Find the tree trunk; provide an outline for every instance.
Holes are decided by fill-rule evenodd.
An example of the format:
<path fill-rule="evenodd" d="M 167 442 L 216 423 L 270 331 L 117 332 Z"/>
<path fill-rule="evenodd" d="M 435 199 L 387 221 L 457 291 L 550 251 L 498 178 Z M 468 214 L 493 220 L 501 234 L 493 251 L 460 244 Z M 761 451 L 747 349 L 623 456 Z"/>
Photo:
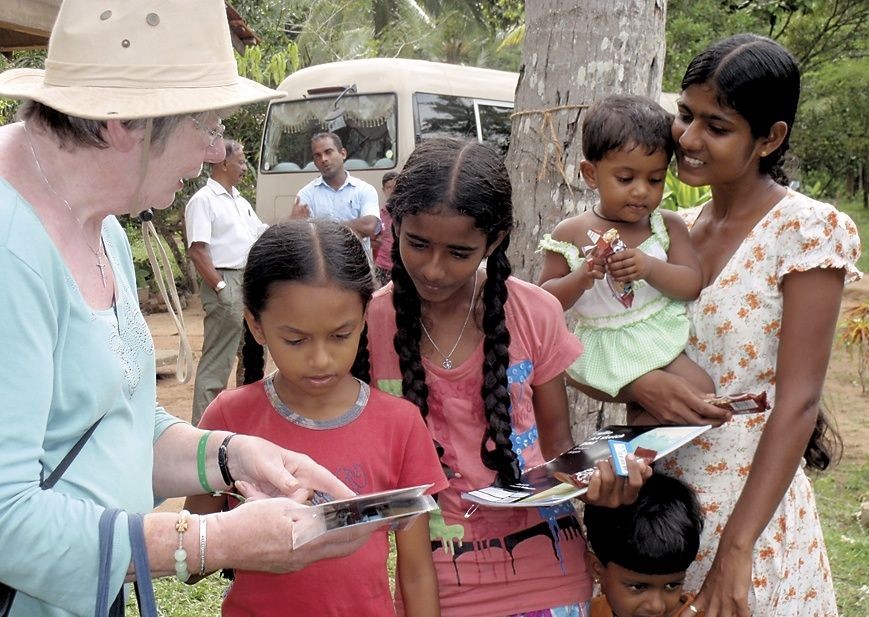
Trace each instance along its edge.
<path fill-rule="evenodd" d="M 595 203 L 596 194 L 587 188 L 579 177 L 579 163 L 581 159 L 581 126 L 584 109 L 594 101 L 614 93 L 645 95 L 657 100 L 660 95 L 664 55 L 665 0 L 535 0 L 526 2 L 526 30 L 510 147 L 506 162 L 513 186 L 516 226 L 511 236 L 510 256 L 516 276 L 535 282 L 543 260 L 535 251 L 539 239 L 563 219 L 583 211 Z M 601 403 L 577 394 L 572 402 L 574 435 L 581 438 L 598 424 L 624 420 L 622 406 L 609 405 L 602 411 Z M 571 328 L 575 320 L 568 312 L 568 321 Z"/>

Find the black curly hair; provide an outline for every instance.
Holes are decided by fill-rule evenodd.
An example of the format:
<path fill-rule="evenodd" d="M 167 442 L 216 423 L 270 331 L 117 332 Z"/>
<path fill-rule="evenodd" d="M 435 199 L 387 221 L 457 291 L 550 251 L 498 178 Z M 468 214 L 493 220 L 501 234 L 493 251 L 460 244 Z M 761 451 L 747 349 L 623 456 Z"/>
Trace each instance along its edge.
<path fill-rule="evenodd" d="M 485 233 L 488 245 L 493 246 L 503 237 L 487 258 L 487 276 L 483 291 L 483 310 L 482 327 L 484 338 L 483 384 L 481 391 L 487 423 L 481 442 L 481 458 L 486 467 L 496 472 L 498 483 L 510 483 L 519 477 L 519 463 L 511 444 L 510 401 L 507 376 L 509 357 L 510 334 L 506 326 L 505 310 L 508 294 L 506 282 L 512 270 L 506 253 L 513 224 L 511 187 L 506 168 L 499 154 L 485 145 L 451 139 L 430 139 L 420 144 L 411 155 L 396 181 L 394 192 L 388 202 L 388 209 L 397 227 L 405 216 L 444 209 L 473 218 L 476 228 Z M 428 415 L 428 389 L 420 352 L 421 326 L 421 304 L 419 296 L 401 258 L 400 242 L 395 242 L 392 249 L 393 300 L 397 330 L 393 343 L 399 359 L 404 397 L 418 406 L 424 418 Z"/>

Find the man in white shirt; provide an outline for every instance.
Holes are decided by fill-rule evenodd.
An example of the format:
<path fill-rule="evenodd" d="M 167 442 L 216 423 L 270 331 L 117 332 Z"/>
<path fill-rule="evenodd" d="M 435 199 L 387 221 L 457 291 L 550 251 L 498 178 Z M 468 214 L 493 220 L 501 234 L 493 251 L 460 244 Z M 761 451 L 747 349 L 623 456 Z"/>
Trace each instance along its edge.
<path fill-rule="evenodd" d="M 202 280 L 200 293 L 205 314 L 202 352 L 195 377 L 192 422 L 197 424 L 205 408 L 227 385 L 243 332 L 243 308 L 242 285 L 243 271 L 250 248 L 265 228 L 247 200 L 235 188 L 247 170 L 243 146 L 235 140 L 225 140 L 226 157 L 222 163 L 213 165 L 210 179 L 190 200 L 185 209 L 185 221 L 189 256 Z"/>
<path fill-rule="evenodd" d="M 318 133 L 311 138 L 311 146 L 313 162 L 322 175 L 303 187 L 298 194 L 291 214 L 292 218 L 329 218 L 342 222 L 359 235 L 370 254 L 370 239 L 376 236 L 381 226 L 378 194 L 373 186 L 348 174 L 344 166 L 347 155 L 339 136 L 334 133 Z"/>

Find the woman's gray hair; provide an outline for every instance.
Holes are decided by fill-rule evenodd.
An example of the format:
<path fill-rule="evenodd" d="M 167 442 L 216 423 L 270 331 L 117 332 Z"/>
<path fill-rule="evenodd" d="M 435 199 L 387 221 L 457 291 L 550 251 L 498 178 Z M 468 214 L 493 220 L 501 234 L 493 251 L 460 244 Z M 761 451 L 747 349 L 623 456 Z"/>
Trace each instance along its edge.
<path fill-rule="evenodd" d="M 106 121 L 86 119 L 67 115 L 41 103 L 31 100 L 24 100 L 17 114 L 20 120 L 37 122 L 57 137 L 61 147 L 72 146 L 104 148 L 108 145 L 102 137 L 102 131 L 106 126 Z M 191 117 L 204 124 L 210 116 L 219 116 L 219 111 L 212 110 L 191 114 L 155 117 L 153 121 L 151 140 L 152 148 L 156 153 L 160 153 L 171 134 L 184 119 Z M 146 119 L 135 119 L 133 120 L 122 120 L 123 125 L 131 129 L 144 128 Z"/>

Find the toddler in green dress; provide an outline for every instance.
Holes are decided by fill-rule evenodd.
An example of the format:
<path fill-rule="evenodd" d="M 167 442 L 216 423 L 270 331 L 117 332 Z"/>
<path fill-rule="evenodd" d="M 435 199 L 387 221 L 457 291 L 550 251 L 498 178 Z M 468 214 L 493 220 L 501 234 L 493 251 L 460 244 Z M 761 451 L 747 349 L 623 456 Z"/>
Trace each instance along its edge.
<path fill-rule="evenodd" d="M 546 256 L 538 284 L 558 298 L 565 310 L 575 308 L 580 316 L 575 332 L 583 344 L 584 352 L 566 372 L 584 393 L 600 400 L 616 400 L 624 387 L 651 370 L 660 369 L 680 374 L 701 394 L 715 392 L 710 377 L 683 353 L 690 331 L 683 303 L 697 298 L 701 288 L 701 271 L 684 222 L 675 212 L 657 210 L 662 198 L 666 173 L 674 149 L 671 134 L 672 116 L 656 103 L 637 96 L 611 96 L 590 106 L 583 123 L 583 156 L 580 169 L 586 184 L 599 192 L 599 203 L 589 210 L 563 221 L 538 244 Z M 618 252 L 582 251 L 598 234 L 603 235 L 614 229 L 623 245 Z"/>

